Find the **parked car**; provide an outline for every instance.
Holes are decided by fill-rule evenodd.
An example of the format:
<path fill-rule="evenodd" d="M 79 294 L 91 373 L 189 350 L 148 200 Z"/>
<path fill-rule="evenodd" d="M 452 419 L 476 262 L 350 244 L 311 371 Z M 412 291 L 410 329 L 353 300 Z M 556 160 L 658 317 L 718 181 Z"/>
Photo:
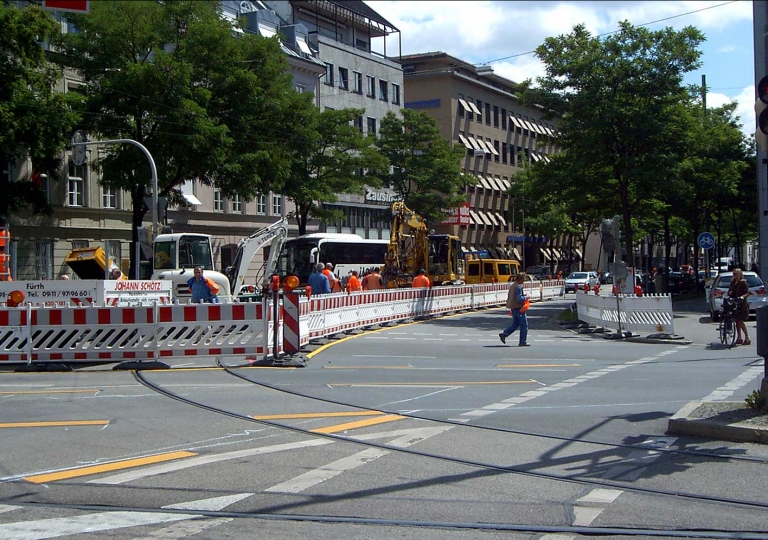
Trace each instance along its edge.
<path fill-rule="evenodd" d="M 696 276 L 687 272 L 674 272 L 670 271 L 668 275 L 668 292 L 671 294 L 677 294 L 694 291 L 696 288 Z"/>
<path fill-rule="evenodd" d="M 731 272 L 720 272 L 714 280 L 713 285 L 705 287 L 705 293 L 710 314 L 711 320 L 716 323 L 719 320 L 723 299 L 727 294 L 733 273 Z M 750 314 L 754 315 L 757 308 L 766 304 L 767 299 L 765 286 L 761 278 L 756 273 L 744 271 L 744 275 L 751 293 L 748 298 Z"/>
<path fill-rule="evenodd" d="M 530 266 L 525 270 L 526 274 L 530 275 L 536 280 L 544 280 L 548 278 L 552 273 L 551 269 L 547 266 L 540 265 L 538 266 Z"/>
<path fill-rule="evenodd" d="M 578 272 L 573 272 L 565 279 L 564 289 L 565 293 L 574 292 L 578 289 L 583 290 L 585 284 L 588 284 L 590 290 L 599 280 L 596 271 L 576 271 Z"/>

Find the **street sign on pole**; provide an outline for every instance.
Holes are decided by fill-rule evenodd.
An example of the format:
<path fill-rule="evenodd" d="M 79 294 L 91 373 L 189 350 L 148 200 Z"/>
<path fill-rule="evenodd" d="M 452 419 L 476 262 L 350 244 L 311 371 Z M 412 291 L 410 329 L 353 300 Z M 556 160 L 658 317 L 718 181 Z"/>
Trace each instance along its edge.
<path fill-rule="evenodd" d="M 83 165 L 87 159 L 87 150 L 86 145 L 80 143 L 85 143 L 89 141 L 87 134 L 82 130 L 77 130 L 73 135 L 71 140 L 72 148 L 72 162 L 77 166 Z"/>
<path fill-rule="evenodd" d="M 714 248 L 715 244 L 715 239 L 713 235 L 709 232 L 702 232 L 698 237 L 697 242 L 700 247 L 704 249 L 710 249 Z"/>

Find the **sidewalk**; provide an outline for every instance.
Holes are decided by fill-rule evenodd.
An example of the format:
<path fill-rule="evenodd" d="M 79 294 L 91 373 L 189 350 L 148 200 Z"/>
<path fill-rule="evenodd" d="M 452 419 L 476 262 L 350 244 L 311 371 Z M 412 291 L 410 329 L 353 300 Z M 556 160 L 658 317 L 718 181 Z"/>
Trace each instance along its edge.
<path fill-rule="evenodd" d="M 748 408 L 744 401 L 692 401 L 687 404 L 669 420 L 667 433 L 680 434 L 738 442 L 747 442 L 768 444 L 768 412 Z"/>

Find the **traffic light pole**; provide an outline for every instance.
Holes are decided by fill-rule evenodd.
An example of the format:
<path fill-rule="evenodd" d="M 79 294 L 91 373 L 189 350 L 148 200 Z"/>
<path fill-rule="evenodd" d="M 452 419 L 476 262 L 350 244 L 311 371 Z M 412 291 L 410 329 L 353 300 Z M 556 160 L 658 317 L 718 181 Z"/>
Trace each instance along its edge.
<path fill-rule="evenodd" d="M 758 144 L 756 151 L 756 156 L 758 187 L 758 204 L 759 244 L 758 263 L 761 277 L 768 278 L 768 157 L 767 148 Z M 768 73 L 768 0 L 753 0 L 753 17 L 755 72 L 758 100 L 765 102 L 762 95 L 766 91 L 763 81 Z M 768 398 L 768 356 L 764 356 L 764 376 L 762 380 L 760 393 L 763 398 Z M 756 110 L 756 138 L 763 131 L 760 120 L 762 115 L 766 114 L 766 110 L 760 111 Z M 758 353 L 766 347 L 760 347 L 761 341 L 768 340 L 768 335 L 760 335 L 764 325 L 759 324 L 757 332 Z"/>

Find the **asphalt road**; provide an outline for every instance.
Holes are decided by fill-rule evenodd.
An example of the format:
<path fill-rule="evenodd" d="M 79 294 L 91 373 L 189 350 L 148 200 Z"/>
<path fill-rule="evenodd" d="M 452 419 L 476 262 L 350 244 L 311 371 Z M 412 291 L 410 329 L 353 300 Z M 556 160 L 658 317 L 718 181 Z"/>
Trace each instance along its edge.
<path fill-rule="evenodd" d="M 518 348 L 515 334 L 503 345 L 496 334 L 511 320 L 501 308 L 400 325 L 338 339 L 312 352 L 306 368 L 253 368 L 238 358 L 194 358 L 178 360 L 171 370 L 135 373 L 95 369 L 66 373 L 0 374 L 0 540 L 59 538 L 163 539 L 178 538 L 415 538 L 538 538 L 560 540 L 596 533 L 608 537 L 767 538 L 768 447 L 666 435 L 667 420 L 688 401 L 705 398 L 739 400 L 758 387 L 763 365 L 753 347 L 722 348 L 702 301 L 675 304 L 675 331 L 692 343 L 655 344 L 620 342 L 576 334 L 553 325 L 553 317 L 574 300 L 535 303 L 529 312 L 531 348 Z"/>

